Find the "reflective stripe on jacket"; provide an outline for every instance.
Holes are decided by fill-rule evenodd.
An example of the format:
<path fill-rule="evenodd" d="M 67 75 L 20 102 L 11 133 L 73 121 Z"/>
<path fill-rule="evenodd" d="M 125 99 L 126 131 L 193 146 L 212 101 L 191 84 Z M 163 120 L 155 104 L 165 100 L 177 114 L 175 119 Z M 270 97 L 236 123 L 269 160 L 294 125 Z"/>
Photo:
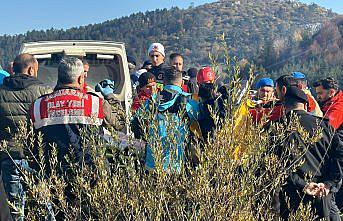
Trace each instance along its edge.
<path fill-rule="evenodd" d="M 56 91 L 51 94 L 42 97 L 38 99 L 34 102 L 33 107 L 31 113 L 31 118 L 34 124 L 35 129 L 39 129 L 39 128 L 52 125 L 65 124 L 71 124 L 94 125 L 100 126 L 102 124 L 104 116 L 103 113 L 102 104 L 103 100 L 100 98 L 91 94 L 85 93 L 81 91 L 73 89 L 62 89 Z"/>

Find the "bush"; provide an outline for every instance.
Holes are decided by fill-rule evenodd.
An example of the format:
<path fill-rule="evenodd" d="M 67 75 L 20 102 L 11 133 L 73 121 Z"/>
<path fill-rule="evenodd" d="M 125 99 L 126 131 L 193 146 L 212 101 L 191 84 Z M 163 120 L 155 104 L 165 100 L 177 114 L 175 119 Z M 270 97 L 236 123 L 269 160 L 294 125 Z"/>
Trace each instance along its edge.
<path fill-rule="evenodd" d="M 107 143 L 99 137 L 97 131 L 88 132 L 82 136 L 85 153 L 90 154 L 93 161 L 91 166 L 85 161 L 75 162 L 73 150 L 69 155 L 68 160 L 69 168 L 66 173 L 60 174 L 61 168 L 57 158 L 58 151 L 54 145 L 50 146 L 51 150 L 51 155 L 49 159 L 45 159 L 44 150 L 49 147 L 43 145 L 41 136 L 33 136 L 33 131 L 28 130 L 23 126 L 17 141 L 20 145 L 28 147 L 31 162 L 36 164 L 36 173 L 30 173 L 24 172 L 24 179 L 27 184 L 28 190 L 27 200 L 28 206 L 27 220 L 40 220 L 51 219 L 55 215 L 57 219 L 74 220 L 269 220 L 278 219 L 272 208 L 273 197 L 278 188 L 284 183 L 286 176 L 298 166 L 287 163 L 288 155 L 284 155 L 280 160 L 274 153 L 275 144 L 271 142 L 275 137 L 270 136 L 270 131 L 261 127 L 250 124 L 246 114 L 246 94 L 240 102 L 237 97 L 240 91 L 240 67 L 230 65 L 231 58 L 226 54 L 227 67 L 222 69 L 234 74 L 229 76 L 232 87 L 229 92 L 231 99 L 225 104 L 227 112 L 225 119 L 220 119 L 213 113 L 216 123 L 221 126 L 216 129 L 215 136 L 204 142 L 195 142 L 193 146 L 198 162 L 196 167 L 186 160 L 179 173 L 164 171 L 162 165 L 162 147 L 157 141 L 153 149 L 157 166 L 155 170 L 147 172 L 144 168 L 142 160 L 144 150 L 136 149 L 130 140 L 127 148 L 122 149 L 117 136 L 112 143 Z M 308 207 L 303 206 L 292 216 L 291 220 L 314 220 L 313 214 Z M 147 114 L 147 119 L 154 122 L 154 114 Z M 282 138 L 284 129 L 278 128 L 277 134 Z M 2 148 L 6 151 L 6 144 L 2 143 Z M 38 154 L 34 154 L 34 148 L 38 148 Z M 51 168 L 51 173 L 47 174 L 47 168 Z M 250 76 L 254 72 L 252 68 Z M 250 83 L 254 80 L 250 77 Z"/>

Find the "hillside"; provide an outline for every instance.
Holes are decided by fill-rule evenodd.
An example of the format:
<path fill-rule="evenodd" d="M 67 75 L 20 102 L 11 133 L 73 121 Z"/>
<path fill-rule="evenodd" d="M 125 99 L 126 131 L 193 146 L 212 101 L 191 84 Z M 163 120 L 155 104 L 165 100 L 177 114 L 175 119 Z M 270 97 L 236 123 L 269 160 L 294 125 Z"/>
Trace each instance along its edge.
<path fill-rule="evenodd" d="M 274 66 L 279 60 L 283 60 L 296 51 L 308 46 L 302 45 L 304 41 L 309 42 L 314 34 L 327 22 L 338 15 L 315 4 L 309 5 L 303 4 L 293 0 L 273 0 L 269 1 L 261 0 L 222 0 L 217 2 L 186 9 L 173 8 L 169 10 L 164 9 L 143 13 L 138 13 L 125 17 L 108 21 L 102 23 L 63 30 L 52 29 L 44 31 L 30 31 L 25 34 L 13 36 L 0 36 L 0 53 L 2 65 L 13 58 L 18 51 L 21 43 L 25 42 L 42 40 L 79 39 L 110 40 L 126 42 L 128 54 L 133 55 L 140 62 L 146 59 L 146 51 L 149 43 L 156 41 L 163 43 L 166 47 L 167 53 L 178 51 L 186 56 L 188 65 L 202 65 L 209 62 L 208 57 L 209 52 L 217 52 L 221 49 L 215 37 L 225 32 L 225 40 L 234 54 L 241 58 L 245 57 L 268 68 L 272 65 L 273 69 L 280 68 L 283 64 Z"/>
<path fill-rule="evenodd" d="M 278 60 L 274 60 L 274 63 L 269 66 L 269 70 L 266 71 L 275 78 L 280 75 L 294 71 L 300 71 L 307 74 L 310 82 L 323 77 L 333 77 L 339 81 L 341 88 L 343 88 L 343 77 L 342 73 L 343 67 L 343 16 L 338 16 L 329 22 L 324 22 L 321 29 L 312 36 L 308 36 L 293 47 L 290 48 L 283 51 L 281 56 L 278 57 Z M 277 56 L 275 50 L 269 50 L 270 58 Z M 269 61 L 273 59 L 269 59 Z"/>

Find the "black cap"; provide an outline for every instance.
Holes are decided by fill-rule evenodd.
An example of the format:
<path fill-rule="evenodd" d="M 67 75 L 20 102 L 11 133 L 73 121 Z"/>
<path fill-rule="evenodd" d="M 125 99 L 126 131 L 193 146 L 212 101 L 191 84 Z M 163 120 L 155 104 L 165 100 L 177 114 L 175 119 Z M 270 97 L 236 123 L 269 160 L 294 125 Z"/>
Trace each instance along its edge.
<path fill-rule="evenodd" d="M 144 72 L 146 73 L 141 74 L 139 78 L 138 77 L 139 87 L 143 87 L 147 85 L 152 82 L 156 82 L 156 78 L 155 77 L 152 73 L 148 72 Z"/>
<path fill-rule="evenodd" d="M 130 63 L 135 66 L 136 66 L 136 62 L 134 57 L 130 56 L 127 56 L 127 60 L 129 64 Z"/>
<path fill-rule="evenodd" d="M 304 91 L 299 88 L 295 86 L 290 86 L 292 87 L 288 87 L 286 92 L 285 97 L 286 103 L 288 99 L 289 100 L 295 100 L 301 103 L 308 103 L 308 96 L 306 95 Z"/>
<path fill-rule="evenodd" d="M 143 64 L 142 68 L 143 66 L 143 68 L 148 65 L 152 65 L 152 62 L 150 60 L 146 60 Z"/>

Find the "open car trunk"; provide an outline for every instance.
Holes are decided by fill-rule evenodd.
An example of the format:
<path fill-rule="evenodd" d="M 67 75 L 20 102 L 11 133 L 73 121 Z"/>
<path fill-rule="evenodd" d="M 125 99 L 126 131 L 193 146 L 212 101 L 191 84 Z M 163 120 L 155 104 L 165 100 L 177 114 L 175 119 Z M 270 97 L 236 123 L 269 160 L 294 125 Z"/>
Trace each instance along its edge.
<path fill-rule="evenodd" d="M 107 41 L 68 41 L 50 41 L 38 42 L 24 43 L 20 49 L 20 53 L 28 53 L 35 56 L 39 63 L 39 67 L 38 78 L 45 83 L 53 87 L 56 85 L 57 79 L 57 68 L 59 63 L 62 58 L 68 56 L 77 57 L 88 62 L 90 67 L 86 81 L 87 84 L 94 89 L 96 84 L 105 79 L 110 79 L 115 81 L 115 96 L 125 107 L 126 113 L 129 114 L 132 97 L 132 92 L 129 72 L 124 43 L 118 43 Z"/>

